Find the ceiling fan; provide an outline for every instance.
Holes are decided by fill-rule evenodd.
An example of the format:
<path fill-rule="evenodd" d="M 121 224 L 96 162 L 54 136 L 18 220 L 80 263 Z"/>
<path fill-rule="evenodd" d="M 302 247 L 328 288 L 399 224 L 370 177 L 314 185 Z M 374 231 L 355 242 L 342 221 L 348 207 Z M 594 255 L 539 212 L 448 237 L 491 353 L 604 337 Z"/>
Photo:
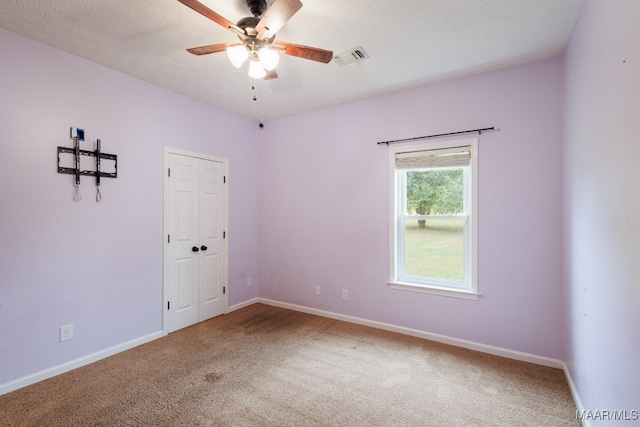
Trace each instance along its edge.
<path fill-rule="evenodd" d="M 177 0 L 204 16 L 236 34 L 240 41 L 220 43 L 187 49 L 187 51 L 195 55 L 202 55 L 226 51 L 232 64 L 238 68 L 249 58 L 249 76 L 259 79 L 272 79 L 277 77 L 275 70 L 279 60 L 278 52 L 304 59 L 325 63 L 331 62 L 333 55 L 332 51 L 275 40 L 275 35 L 284 25 L 302 6 L 301 0 L 274 0 L 268 8 L 265 0 L 245 0 L 253 16 L 240 19 L 236 25 L 196 0 Z"/>

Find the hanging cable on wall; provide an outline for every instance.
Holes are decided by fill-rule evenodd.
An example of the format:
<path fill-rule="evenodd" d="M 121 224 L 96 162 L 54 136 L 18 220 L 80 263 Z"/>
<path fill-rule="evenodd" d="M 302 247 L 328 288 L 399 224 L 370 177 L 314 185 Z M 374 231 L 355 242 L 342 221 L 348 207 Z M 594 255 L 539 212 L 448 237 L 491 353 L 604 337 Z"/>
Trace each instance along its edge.
<path fill-rule="evenodd" d="M 84 130 L 75 128 L 75 133 L 73 127 L 71 130 L 71 134 L 74 144 L 74 171 L 73 169 L 74 177 L 74 193 L 73 198 L 74 202 L 78 203 L 81 199 L 81 195 L 79 187 L 80 181 L 80 156 L 79 141 L 84 139 Z"/>
<path fill-rule="evenodd" d="M 100 203 L 102 196 L 101 197 L 100 187 L 100 147 L 101 143 L 100 139 L 97 139 L 96 146 L 95 156 L 96 162 L 96 202 Z"/>

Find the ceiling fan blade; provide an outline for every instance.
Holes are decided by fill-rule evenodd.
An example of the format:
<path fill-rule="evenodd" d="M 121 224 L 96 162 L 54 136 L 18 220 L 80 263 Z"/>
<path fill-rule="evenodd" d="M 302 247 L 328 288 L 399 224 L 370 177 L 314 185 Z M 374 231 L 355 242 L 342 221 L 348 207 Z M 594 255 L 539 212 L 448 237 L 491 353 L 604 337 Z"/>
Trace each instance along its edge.
<path fill-rule="evenodd" d="M 240 31 L 240 34 L 244 32 L 232 22 L 223 17 L 203 4 L 196 0 L 177 0 L 197 12 L 222 26 L 227 29 L 230 29 L 235 32 Z"/>
<path fill-rule="evenodd" d="M 265 12 L 255 28 L 259 36 L 257 37 L 261 40 L 267 39 L 275 35 L 284 25 L 302 6 L 301 0 L 275 0 Z"/>
<path fill-rule="evenodd" d="M 265 72 L 267 73 L 266 76 L 262 79 L 265 80 L 270 80 L 278 78 L 278 75 L 275 70 L 267 71 Z"/>
<path fill-rule="evenodd" d="M 331 51 L 313 47 L 306 46 L 280 41 L 274 41 L 273 45 L 284 48 L 284 53 L 288 55 L 324 63 L 329 63 L 333 57 L 333 52 Z"/>
<path fill-rule="evenodd" d="M 230 42 L 226 42 L 224 43 L 220 43 L 187 49 L 188 52 L 197 55 L 202 55 L 220 52 L 225 50 L 231 45 L 236 43 Z"/>

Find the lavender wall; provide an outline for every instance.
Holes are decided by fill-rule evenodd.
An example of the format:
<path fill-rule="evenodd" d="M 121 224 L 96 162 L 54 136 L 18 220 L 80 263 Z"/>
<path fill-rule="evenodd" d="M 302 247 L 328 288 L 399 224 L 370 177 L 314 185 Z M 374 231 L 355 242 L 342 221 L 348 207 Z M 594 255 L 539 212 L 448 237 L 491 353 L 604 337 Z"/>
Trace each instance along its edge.
<path fill-rule="evenodd" d="M 569 299 L 568 320 L 571 330 L 567 364 L 586 410 L 640 410 L 640 369 L 637 364 L 640 351 L 640 255 L 638 243 L 640 239 L 640 180 L 638 131 L 636 127 L 640 110 L 640 27 L 636 24 L 640 13 L 640 2 L 615 0 L 605 2 L 587 0 L 571 39 L 566 56 L 566 231 L 567 235 L 566 266 Z M 609 420 L 595 420 L 592 425 L 611 425 Z"/>
<path fill-rule="evenodd" d="M 254 126 L 248 121 L 0 29 L 0 54 L 3 59 L 0 81 L 0 285 L 0 385 L 158 331 L 162 330 L 163 147 L 168 146 L 229 159 L 230 180 L 229 189 L 229 269 L 230 305 L 256 297 L 257 279 L 253 288 L 246 288 L 244 277 L 257 277 L 257 149 Z M 102 179 L 102 203 L 96 204 L 94 180 L 84 176 L 81 183 L 82 201 L 76 204 L 72 199 L 72 176 L 56 173 L 56 146 L 72 146 L 68 134 L 70 126 L 85 127 L 87 139 L 84 148 L 93 150 L 93 142 L 100 137 L 103 151 L 118 154 L 118 179 Z M 64 343 L 58 343 L 58 326 L 73 322 L 75 339 Z"/>
<path fill-rule="evenodd" d="M 267 298 L 553 358 L 562 359 L 565 333 L 562 284 L 562 172 L 561 168 L 562 128 L 562 60 L 553 59 L 409 90 L 269 122 L 261 132 L 259 190 L 259 246 L 260 296 Z M 500 131 L 483 134 L 479 144 L 479 286 L 483 298 L 472 301 L 391 289 L 387 288 L 389 243 L 389 187 L 388 148 L 375 145 L 378 141 L 483 127 L 496 126 Z M 349 289 L 350 301 L 340 300 L 341 288 Z M 314 286 L 321 286 L 321 296 L 314 296 Z"/>

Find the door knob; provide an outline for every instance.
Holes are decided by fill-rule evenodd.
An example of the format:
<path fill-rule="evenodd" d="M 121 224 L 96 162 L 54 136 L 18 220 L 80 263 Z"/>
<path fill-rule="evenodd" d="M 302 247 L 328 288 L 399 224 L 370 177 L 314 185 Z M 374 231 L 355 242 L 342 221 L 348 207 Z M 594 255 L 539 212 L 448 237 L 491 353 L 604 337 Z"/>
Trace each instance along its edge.
<path fill-rule="evenodd" d="M 203 245 L 202 245 L 200 249 L 203 251 L 206 251 L 208 249 L 207 246 Z"/>
<path fill-rule="evenodd" d="M 192 249 L 193 252 L 198 252 L 199 250 L 200 249 L 196 246 L 193 246 Z"/>

